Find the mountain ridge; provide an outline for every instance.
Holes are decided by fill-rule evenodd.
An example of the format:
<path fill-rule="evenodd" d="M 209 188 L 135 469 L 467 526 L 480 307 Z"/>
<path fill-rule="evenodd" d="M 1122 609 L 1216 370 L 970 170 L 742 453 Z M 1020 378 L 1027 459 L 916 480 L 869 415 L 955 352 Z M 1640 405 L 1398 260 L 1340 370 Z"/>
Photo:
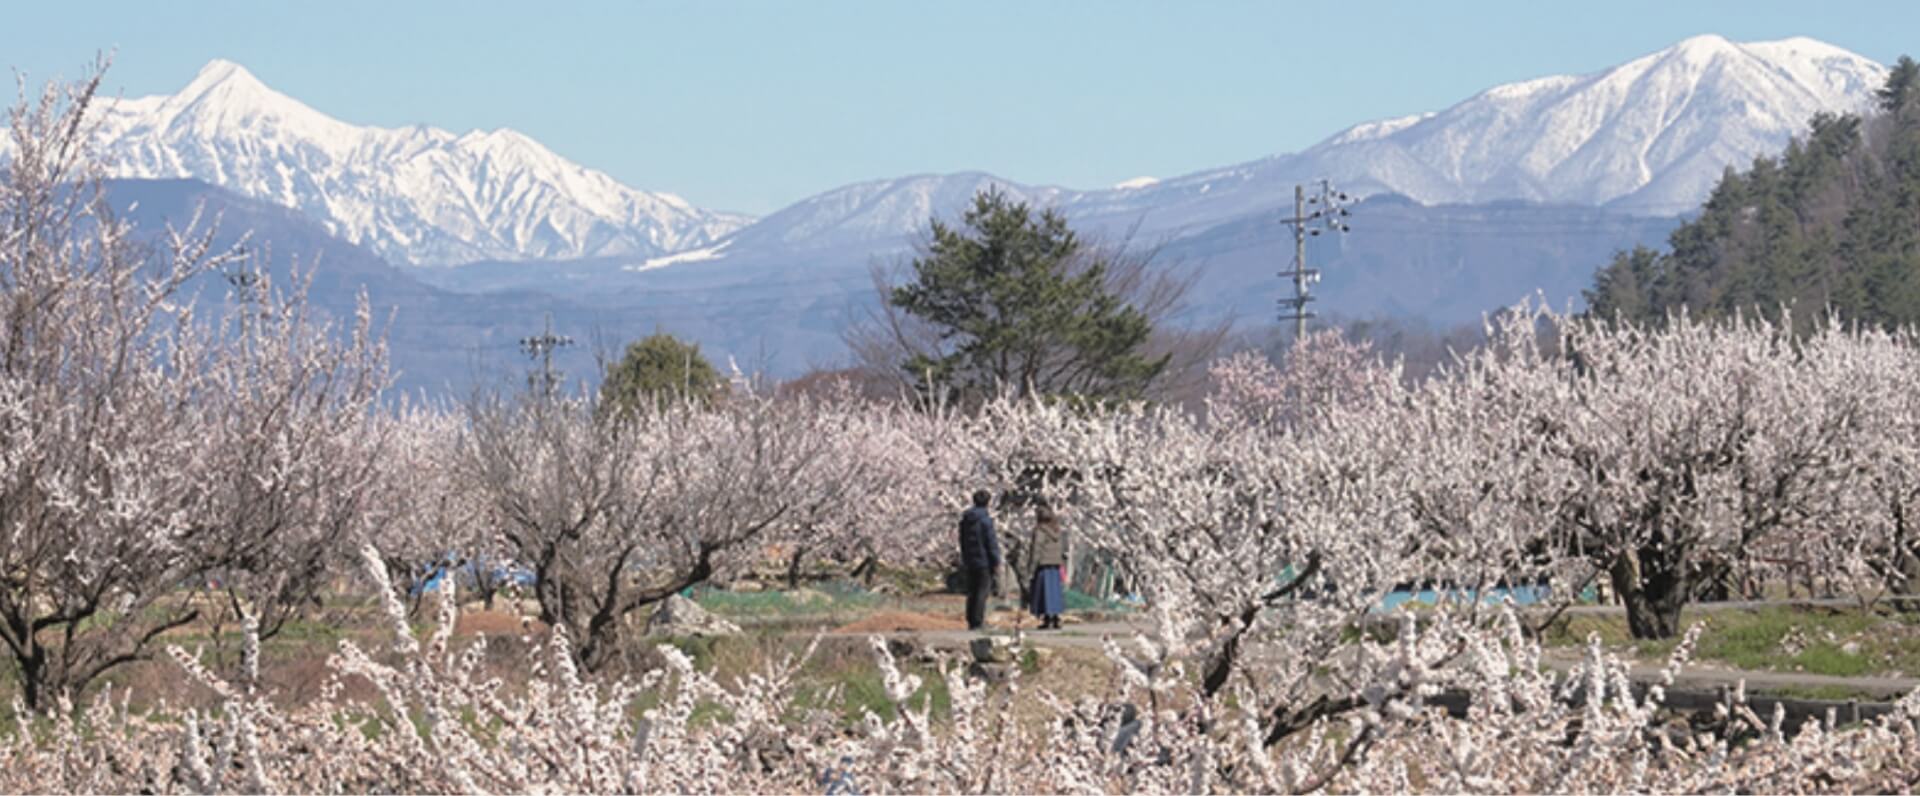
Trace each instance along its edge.
<path fill-rule="evenodd" d="M 1294 185 L 1328 177 L 1355 198 L 1393 192 L 1427 205 L 1478 204 L 1507 200 L 1599 206 L 1648 217 L 1667 217 L 1696 208 L 1727 166 L 1744 166 L 1755 156 L 1777 152 L 1819 112 L 1854 112 L 1867 106 L 1886 74 L 1886 67 L 1839 47 L 1803 37 L 1744 44 L 1705 34 L 1606 69 L 1580 75 L 1546 76 L 1489 87 L 1445 109 L 1363 122 L 1338 131 L 1307 149 L 1166 178 L 1090 190 L 1026 184 L 978 171 L 857 182 L 802 199 L 731 234 L 724 255 L 738 257 L 765 245 L 814 250 L 868 244 L 883 252 L 906 249 L 932 216 L 951 218 L 964 208 L 973 188 L 992 186 L 1027 201 L 1060 210 L 1082 231 L 1108 238 L 1171 242 L 1249 215 L 1290 212 Z M 875 204 L 862 197 L 910 193 L 917 201 Z"/>
<path fill-rule="evenodd" d="M 508 128 L 455 133 L 424 125 L 390 128 L 352 125 L 269 88 L 239 63 L 215 59 L 178 93 L 121 100 L 101 112 L 102 134 L 114 177 L 193 178 L 306 213 L 340 236 L 397 263 L 437 266 L 482 262 L 539 262 L 626 256 L 632 272 L 697 267 L 759 249 L 819 250 L 865 246 L 893 252 L 908 247 L 930 217 L 956 215 L 981 188 L 994 187 L 1039 205 L 1055 207 L 1091 234 L 1168 242 L 1252 214 L 1289 210 L 1293 184 L 1329 176 L 1353 197 L 1395 192 L 1426 204 L 1477 203 L 1507 199 L 1603 206 L 1655 217 L 1695 207 L 1724 169 L 1781 149 L 1814 113 L 1854 110 L 1868 102 L 1886 67 L 1836 46 L 1803 37 L 1744 44 L 1707 34 L 1593 73 L 1541 77 L 1493 86 L 1441 110 L 1360 122 L 1301 150 L 1150 181 L 1137 180 L 1090 190 L 1026 184 L 978 171 L 872 180 L 819 192 L 759 219 L 696 207 L 674 194 L 638 190 L 559 156 L 529 136 Z"/>
<path fill-rule="evenodd" d="M 303 211 L 349 241 L 367 244 L 387 259 L 419 265 L 448 265 L 489 258 L 550 259 L 618 254 L 653 255 L 706 244 L 746 224 L 748 216 L 700 209 L 674 194 L 631 189 L 601 172 L 567 161 L 532 138 L 508 128 L 458 134 L 425 125 L 390 128 L 347 124 L 270 88 L 236 62 L 215 59 L 177 94 L 133 98 L 105 104 L 99 119 L 104 153 L 113 177 L 147 179 L 191 178 Z"/>

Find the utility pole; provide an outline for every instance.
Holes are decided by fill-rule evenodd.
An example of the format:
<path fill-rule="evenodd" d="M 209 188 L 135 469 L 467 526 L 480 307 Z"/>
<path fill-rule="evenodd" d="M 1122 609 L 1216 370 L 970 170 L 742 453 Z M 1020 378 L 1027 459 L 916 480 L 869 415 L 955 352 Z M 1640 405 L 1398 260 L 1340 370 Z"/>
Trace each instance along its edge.
<path fill-rule="evenodd" d="M 529 374 L 529 384 L 542 399 L 549 398 L 555 393 L 560 378 L 553 369 L 551 361 L 553 352 L 557 347 L 572 345 L 574 341 L 568 336 L 555 335 L 552 328 L 551 313 L 547 313 L 545 319 L 545 327 L 542 334 L 523 338 L 520 343 L 523 350 L 527 355 L 541 360 L 541 368 L 538 374 Z"/>
<path fill-rule="evenodd" d="M 253 347 L 251 331 L 253 314 L 261 310 L 258 306 L 264 298 L 261 294 L 261 275 L 249 264 L 243 264 L 235 268 L 224 272 L 223 276 L 237 295 L 241 303 L 240 332 L 244 349 L 250 352 Z"/>
<path fill-rule="evenodd" d="M 1277 275 L 1292 279 L 1295 295 L 1278 299 L 1277 303 L 1283 308 L 1278 320 L 1292 320 L 1294 324 L 1294 340 L 1304 338 L 1305 321 L 1316 314 L 1306 310 L 1306 305 L 1318 298 L 1310 294 L 1310 286 L 1320 280 L 1320 270 L 1307 268 L 1306 243 L 1308 238 L 1326 233 L 1351 231 L 1343 219 L 1351 214 L 1343 205 L 1351 199 L 1345 194 L 1334 190 L 1329 180 L 1319 180 L 1319 193 L 1308 198 L 1305 185 L 1296 185 L 1294 215 L 1281 221 L 1291 226 L 1294 232 L 1295 252 L 1291 269 Z M 1319 205 L 1310 214 L 1307 209 L 1309 204 Z"/>

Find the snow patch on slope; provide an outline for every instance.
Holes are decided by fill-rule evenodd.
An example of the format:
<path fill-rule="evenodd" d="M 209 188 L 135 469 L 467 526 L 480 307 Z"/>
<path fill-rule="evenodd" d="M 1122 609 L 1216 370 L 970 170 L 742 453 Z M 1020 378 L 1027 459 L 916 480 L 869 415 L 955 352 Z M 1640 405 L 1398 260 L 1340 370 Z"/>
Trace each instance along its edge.
<path fill-rule="evenodd" d="M 685 251 L 648 259 L 638 264 L 624 266 L 622 270 L 634 272 L 644 272 L 682 263 L 711 261 L 723 258 L 725 250 L 731 245 L 732 241 L 726 241 L 715 246 Z"/>

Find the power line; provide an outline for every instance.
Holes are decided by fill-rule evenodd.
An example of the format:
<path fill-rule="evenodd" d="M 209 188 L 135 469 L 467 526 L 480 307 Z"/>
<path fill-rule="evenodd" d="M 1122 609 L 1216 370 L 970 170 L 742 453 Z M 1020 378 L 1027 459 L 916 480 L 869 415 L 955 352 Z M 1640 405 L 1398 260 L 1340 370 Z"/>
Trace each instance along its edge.
<path fill-rule="evenodd" d="M 545 327 L 542 334 L 523 338 L 520 344 L 523 351 L 529 356 L 540 360 L 541 368 L 538 373 L 529 375 L 530 386 L 534 388 L 535 393 L 543 397 L 551 397 L 556 390 L 560 377 L 552 368 L 552 356 L 554 349 L 575 344 L 571 337 L 553 334 L 551 312 L 545 315 Z"/>
<path fill-rule="evenodd" d="M 1293 320 L 1296 341 L 1304 336 L 1305 321 L 1316 314 L 1306 311 L 1306 305 L 1317 298 L 1310 294 L 1310 285 L 1320 280 L 1320 270 L 1307 268 L 1306 251 L 1307 238 L 1333 232 L 1345 233 L 1351 230 L 1344 219 L 1351 214 L 1344 205 L 1351 200 L 1346 194 L 1334 191 L 1329 180 L 1321 179 L 1317 196 L 1308 198 L 1305 185 L 1295 185 L 1295 214 L 1281 222 L 1294 228 L 1295 254 L 1291 270 L 1279 272 L 1279 276 L 1292 279 L 1294 289 L 1294 297 L 1277 299 L 1283 310 L 1278 320 Z M 1319 205 L 1310 213 L 1306 210 L 1309 204 Z"/>

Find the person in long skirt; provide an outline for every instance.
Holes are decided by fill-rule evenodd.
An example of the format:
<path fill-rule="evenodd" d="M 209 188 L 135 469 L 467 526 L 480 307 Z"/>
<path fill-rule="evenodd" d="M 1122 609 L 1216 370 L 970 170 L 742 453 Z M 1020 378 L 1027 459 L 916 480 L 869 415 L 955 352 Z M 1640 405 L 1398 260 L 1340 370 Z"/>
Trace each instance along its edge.
<path fill-rule="evenodd" d="M 1064 586 L 1063 579 L 1067 547 L 1064 530 L 1050 507 L 1043 503 L 1037 506 L 1032 540 L 1029 546 L 1033 571 L 1029 593 L 1031 613 L 1042 619 L 1041 629 L 1057 629 L 1061 627 L 1060 617 L 1064 609 Z"/>

